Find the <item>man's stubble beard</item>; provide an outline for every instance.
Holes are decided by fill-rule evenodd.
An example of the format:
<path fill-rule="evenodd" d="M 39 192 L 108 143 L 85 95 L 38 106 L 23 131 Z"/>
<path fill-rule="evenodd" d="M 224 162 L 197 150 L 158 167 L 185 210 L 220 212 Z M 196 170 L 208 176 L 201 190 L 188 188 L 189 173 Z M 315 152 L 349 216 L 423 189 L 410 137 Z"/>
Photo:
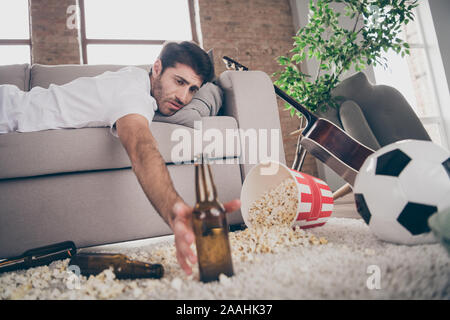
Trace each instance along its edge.
<path fill-rule="evenodd" d="M 169 110 L 165 110 L 164 107 L 164 103 L 169 101 L 172 99 L 166 99 L 165 96 L 166 96 L 161 83 L 160 77 L 154 77 L 152 83 L 152 85 L 151 94 L 156 101 L 158 108 L 159 112 L 165 116 L 170 116 L 176 113 L 177 112 L 172 112 Z"/>
<path fill-rule="evenodd" d="M 151 94 L 156 101 L 159 109 L 160 106 L 162 93 L 162 87 L 161 82 L 159 78 L 154 77 L 152 80 L 153 80 L 151 84 L 152 85 Z"/>

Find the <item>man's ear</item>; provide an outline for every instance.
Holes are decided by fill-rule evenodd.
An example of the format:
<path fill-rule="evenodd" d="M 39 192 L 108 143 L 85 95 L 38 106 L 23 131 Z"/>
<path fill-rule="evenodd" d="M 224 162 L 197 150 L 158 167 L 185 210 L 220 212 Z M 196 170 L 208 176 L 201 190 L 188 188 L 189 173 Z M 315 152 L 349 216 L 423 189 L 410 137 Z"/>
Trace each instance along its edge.
<path fill-rule="evenodd" d="M 152 67 L 154 76 L 156 77 L 160 76 L 162 69 L 162 63 L 160 59 L 157 59 L 154 63 Z"/>

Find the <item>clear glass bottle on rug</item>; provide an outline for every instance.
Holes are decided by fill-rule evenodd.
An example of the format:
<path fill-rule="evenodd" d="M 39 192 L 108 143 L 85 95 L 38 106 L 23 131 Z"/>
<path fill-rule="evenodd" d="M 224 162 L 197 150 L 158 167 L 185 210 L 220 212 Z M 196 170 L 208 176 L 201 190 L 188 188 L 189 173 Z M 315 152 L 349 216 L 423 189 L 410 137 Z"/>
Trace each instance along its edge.
<path fill-rule="evenodd" d="M 229 277 L 234 275 L 231 254 L 231 248 L 228 237 L 228 227 L 225 210 L 223 205 L 219 200 L 209 164 L 205 163 L 206 157 L 201 155 L 196 157 L 195 170 L 195 181 L 197 202 L 196 202 L 193 213 L 193 229 L 195 234 L 200 278 L 202 282 L 218 281 L 221 273 Z"/>
<path fill-rule="evenodd" d="M 108 268 L 112 267 L 117 279 L 127 279 L 150 278 L 158 279 L 162 277 L 164 273 L 164 267 L 160 264 L 153 264 L 129 259 L 126 255 L 115 253 L 78 253 L 70 260 L 69 265 L 75 265 L 79 267 L 82 275 L 96 275 Z"/>

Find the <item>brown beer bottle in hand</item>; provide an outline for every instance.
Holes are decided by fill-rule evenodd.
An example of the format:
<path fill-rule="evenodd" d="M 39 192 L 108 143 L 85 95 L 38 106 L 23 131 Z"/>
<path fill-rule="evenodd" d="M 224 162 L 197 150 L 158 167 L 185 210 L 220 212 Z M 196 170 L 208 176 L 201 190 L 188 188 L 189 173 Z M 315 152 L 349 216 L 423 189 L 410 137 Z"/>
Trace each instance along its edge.
<path fill-rule="evenodd" d="M 195 163 L 195 177 L 197 202 L 194 208 L 193 215 L 193 229 L 195 234 L 200 278 L 201 282 L 208 282 L 218 280 L 221 273 L 229 277 L 234 274 L 233 270 L 230 243 L 228 237 L 228 226 L 224 207 L 218 199 L 209 164 L 205 163 L 200 155 L 200 163 Z"/>
<path fill-rule="evenodd" d="M 132 260 L 123 254 L 111 253 L 78 253 L 70 260 L 69 265 L 75 265 L 79 267 L 82 275 L 96 275 L 112 266 L 117 279 L 127 279 L 150 278 L 158 279 L 162 277 L 164 273 L 164 267 L 160 264 L 153 264 Z"/>

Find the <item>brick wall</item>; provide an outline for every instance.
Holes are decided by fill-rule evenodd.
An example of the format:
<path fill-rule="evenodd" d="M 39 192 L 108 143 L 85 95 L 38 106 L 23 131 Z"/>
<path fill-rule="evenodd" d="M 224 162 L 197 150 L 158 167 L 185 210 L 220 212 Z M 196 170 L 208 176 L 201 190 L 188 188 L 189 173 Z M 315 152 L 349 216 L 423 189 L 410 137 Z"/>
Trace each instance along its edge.
<path fill-rule="evenodd" d="M 275 59 L 281 55 L 286 55 L 292 47 L 292 38 L 295 33 L 289 0 L 249 0 L 245 1 L 225 0 L 199 0 L 199 9 L 200 23 L 204 48 L 208 50 L 214 48 L 215 66 L 217 73 L 225 71 L 225 67 L 221 59 L 223 55 L 229 56 L 247 66 L 252 70 L 261 70 L 270 75 L 281 69 Z M 284 111 L 284 103 L 279 99 L 279 111 L 287 166 L 291 166 L 295 156 L 297 137 L 288 134 L 297 129 L 300 121 L 296 118 L 291 118 L 288 112 Z M 317 169 L 314 159 L 308 155 L 301 171 L 317 176 Z"/>
<path fill-rule="evenodd" d="M 270 75 L 280 69 L 275 59 L 279 56 L 287 54 L 292 47 L 292 37 L 295 33 L 289 0 L 248 0 L 244 1 L 228 0 L 199 0 L 200 23 L 204 49 L 214 49 L 216 71 L 219 73 L 225 70 L 221 57 L 227 55 L 234 58 L 254 70 L 261 70 Z M 66 24 L 68 16 L 67 8 L 77 3 L 76 0 L 30 0 L 32 43 L 32 63 L 49 64 L 80 64 L 80 41 L 77 29 L 69 29 Z M 291 166 L 295 156 L 295 150 L 297 138 L 288 134 L 296 129 L 299 123 L 298 119 L 292 118 L 284 109 L 284 104 L 279 98 L 279 111 L 287 166 Z M 317 169 L 314 159 L 308 155 L 305 161 L 302 171 L 317 176 Z"/>
<path fill-rule="evenodd" d="M 77 29 L 69 29 L 66 24 L 67 19 L 70 15 L 67 12 L 68 7 L 72 5 L 76 5 L 77 0 L 29 0 L 30 8 L 30 15 L 32 50 L 32 63 L 46 64 L 50 65 L 61 64 L 80 64 L 80 44 Z"/>

